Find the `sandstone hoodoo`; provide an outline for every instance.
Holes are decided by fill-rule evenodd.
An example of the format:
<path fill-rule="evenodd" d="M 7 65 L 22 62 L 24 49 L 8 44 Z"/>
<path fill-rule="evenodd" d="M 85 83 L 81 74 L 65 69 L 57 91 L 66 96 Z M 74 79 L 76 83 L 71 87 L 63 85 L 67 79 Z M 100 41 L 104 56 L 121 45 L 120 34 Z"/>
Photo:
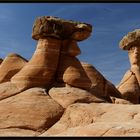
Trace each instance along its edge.
<path fill-rule="evenodd" d="M 55 17 L 46 16 L 38 18 L 37 18 L 34 24 L 33 29 L 32 37 L 38 41 L 37 49 L 31 59 L 25 67 L 11 79 L 11 82 L 16 84 L 19 87 L 25 89 L 37 86 L 40 87 L 48 87 L 55 79 L 56 72 L 59 65 L 61 48 L 64 48 L 61 45 L 64 39 L 66 39 L 69 41 L 70 38 L 76 40 L 82 40 L 86 38 L 90 35 L 91 31 L 91 25 L 82 23 L 76 23 L 72 21 L 63 20 Z M 67 45 L 69 46 L 63 46 L 65 47 L 74 48 L 72 49 L 67 49 L 69 54 L 74 55 L 75 55 L 80 52 L 79 48 L 77 46 L 76 42 L 72 41 Z"/>
<path fill-rule="evenodd" d="M 131 68 L 125 74 L 123 78 L 117 87 L 118 89 L 121 93 L 124 99 L 125 99 L 131 102 L 132 103 L 136 104 L 140 103 L 140 29 L 133 30 L 135 31 L 130 32 L 125 36 L 123 38 L 120 42 L 120 48 L 124 50 L 127 50 L 128 52 L 129 57 L 130 61 Z"/>

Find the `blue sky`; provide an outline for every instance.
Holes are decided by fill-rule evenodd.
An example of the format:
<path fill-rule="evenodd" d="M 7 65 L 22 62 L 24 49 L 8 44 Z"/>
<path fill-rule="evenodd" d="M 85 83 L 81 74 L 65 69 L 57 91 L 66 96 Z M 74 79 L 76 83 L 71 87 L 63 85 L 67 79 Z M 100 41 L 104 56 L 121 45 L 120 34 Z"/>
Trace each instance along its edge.
<path fill-rule="evenodd" d="M 54 16 L 58 16 L 58 17 L 70 20 L 74 20 L 83 22 L 87 22 L 93 26 L 93 31 L 90 37 L 83 41 L 78 43 L 80 48 L 82 52 L 78 57 L 80 61 L 84 61 L 89 63 L 96 67 L 105 77 L 107 79 L 116 85 L 120 82 L 124 74 L 129 68 L 130 66 L 127 51 L 124 51 L 119 48 L 119 43 L 123 36 L 129 32 L 135 29 L 140 28 L 140 3 L 79 3 L 21 3 L 0 3 L 0 57 L 4 58 L 10 53 L 17 53 L 29 60 L 33 54 L 35 50 L 37 42 L 31 38 L 32 27 L 36 17 L 41 16 L 49 15 Z"/>

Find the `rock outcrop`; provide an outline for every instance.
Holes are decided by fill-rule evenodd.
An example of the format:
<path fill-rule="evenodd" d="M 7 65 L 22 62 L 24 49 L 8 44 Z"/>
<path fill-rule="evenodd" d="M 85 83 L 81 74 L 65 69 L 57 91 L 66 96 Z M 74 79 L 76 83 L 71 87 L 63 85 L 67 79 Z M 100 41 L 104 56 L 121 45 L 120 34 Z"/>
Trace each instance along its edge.
<path fill-rule="evenodd" d="M 59 121 L 49 129 L 40 136 L 139 136 L 140 129 L 139 124 L 140 111 L 140 106 L 136 105 L 126 105 L 118 104 L 98 103 L 93 103 L 87 104 L 81 103 L 78 103 L 71 105 L 67 108 L 65 112 Z"/>
<path fill-rule="evenodd" d="M 19 129 L 21 132 L 17 132 L 16 136 L 17 135 L 19 134 L 23 131 L 23 134 L 28 135 L 36 135 L 42 132 L 46 129 L 46 130 L 51 127 L 54 123 L 58 121 L 62 115 L 64 110 L 59 104 L 49 97 L 45 91 L 45 89 L 39 88 L 32 88 L 28 90 L 27 90 L 16 95 L 0 101 L 0 114 L 1 112 L 0 119 L 0 130 L 4 132 L 6 136 L 5 128 L 10 130 L 8 132 L 13 129 Z"/>
<path fill-rule="evenodd" d="M 140 102 L 140 29 L 138 29 L 131 32 L 130 32 L 125 36 L 123 38 L 120 42 L 120 48 L 124 50 L 128 50 L 128 53 L 129 57 L 131 66 L 130 70 L 128 70 L 121 81 L 117 87 L 120 92 L 121 92 L 123 98 L 129 101 L 134 104 L 139 104 Z"/>
<path fill-rule="evenodd" d="M 2 62 L 0 66 L 0 83 L 6 82 L 10 81 L 11 78 L 24 67 L 27 62 L 28 61 L 19 55 L 17 54 L 9 54 Z"/>

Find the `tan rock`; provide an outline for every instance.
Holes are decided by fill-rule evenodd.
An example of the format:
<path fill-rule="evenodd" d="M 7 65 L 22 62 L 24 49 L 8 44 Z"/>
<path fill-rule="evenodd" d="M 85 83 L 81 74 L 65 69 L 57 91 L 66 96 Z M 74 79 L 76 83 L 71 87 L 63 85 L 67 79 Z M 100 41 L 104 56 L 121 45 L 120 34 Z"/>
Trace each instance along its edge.
<path fill-rule="evenodd" d="M 59 61 L 59 65 L 57 75 L 57 81 L 60 82 L 64 82 L 72 86 L 88 90 L 91 86 L 91 82 L 87 75 L 86 74 L 80 62 L 76 57 L 72 57 L 67 55 L 61 54 L 60 60 Z"/>
<path fill-rule="evenodd" d="M 67 39 L 68 40 L 63 40 L 62 43 L 61 49 L 61 53 L 67 55 L 72 56 L 76 56 L 80 54 L 81 54 L 81 53 L 80 49 L 76 41 L 75 40 Z"/>
<path fill-rule="evenodd" d="M 96 96 L 105 98 L 107 100 L 110 102 L 111 102 L 110 96 L 116 97 L 120 97 L 121 99 L 121 95 L 120 93 L 113 84 L 106 79 L 95 67 L 87 63 L 83 62 L 81 62 L 82 66 L 90 80 L 91 80 L 92 84 L 91 89 L 90 87 L 90 92 L 94 92 L 92 93 L 96 94 Z"/>
<path fill-rule="evenodd" d="M 17 94 L 21 92 L 23 90 L 21 89 L 16 87 L 16 85 L 10 82 L 3 82 L 5 83 L 1 83 L 0 86 L 0 100 L 4 99 Z"/>
<path fill-rule="evenodd" d="M 5 133 L 6 136 L 6 132 L 10 135 L 9 132 L 12 129 L 24 129 L 22 135 L 34 135 L 34 133 L 36 134 L 41 133 L 45 130 L 46 130 L 59 120 L 61 116 L 63 113 L 63 109 L 59 104 L 49 97 L 45 91 L 45 89 L 39 88 L 32 88 L 30 89 L 25 91 L 21 93 L 3 100 L 1 101 L 0 102 L 0 130 L 4 129 L 8 129 Z M 13 135 L 17 132 L 13 133 L 10 134 Z M 16 134 L 20 134 L 20 132 Z"/>
<path fill-rule="evenodd" d="M 61 135 L 65 136 L 66 135 L 70 135 L 65 131 L 68 131 L 68 129 L 73 129 L 73 134 L 71 130 L 70 134 L 78 135 L 78 132 L 81 136 L 84 129 L 86 131 L 84 134 L 87 136 L 94 136 L 101 135 L 99 136 L 108 135 L 112 136 L 117 135 L 124 135 L 138 134 L 140 129 L 139 123 L 140 121 L 140 106 L 138 105 L 127 105 L 119 104 L 99 103 L 89 103 L 91 104 L 83 103 L 76 103 L 74 104 L 73 104 L 68 107 L 63 115 L 60 120 L 49 129 L 40 136 L 50 136 Z M 77 127 L 81 127 L 78 131 L 74 129 Z M 118 128 L 119 128 L 117 132 L 118 132 L 118 134 L 114 131 Z M 89 129 L 88 126 L 92 126 L 89 128 L 95 128 L 93 129 Z M 99 131 L 97 134 L 94 133 L 98 131 Z M 114 123 L 118 123 L 115 126 Z M 125 130 L 128 132 L 125 134 Z M 109 132 L 110 128 L 112 130 Z M 97 123 L 97 127 L 96 129 L 96 125 Z M 87 132 L 85 129 L 87 128 Z M 82 130 L 81 134 L 80 130 Z M 90 130 L 90 135 L 89 132 L 88 132 Z M 120 129 L 120 134 L 119 132 Z"/>
<path fill-rule="evenodd" d="M 66 87 L 52 88 L 49 90 L 49 95 L 64 108 L 66 108 L 70 105 L 77 102 L 85 103 L 89 103 L 93 102 L 97 103 L 106 102 L 102 99 L 100 99 L 89 92 L 88 91 L 73 87 L 67 86 Z"/>
<path fill-rule="evenodd" d="M 120 41 L 119 45 L 121 49 L 127 50 L 132 46 L 140 46 L 140 29 L 137 29 L 133 31 L 128 33 L 127 35 L 123 37 L 124 38 Z"/>
<path fill-rule="evenodd" d="M 57 137 L 64 136 L 71 136 L 73 137 L 78 136 L 82 137 L 84 136 L 91 137 L 89 136 L 94 137 L 98 136 L 100 137 L 115 136 L 119 136 L 117 137 L 124 136 L 126 137 L 131 136 L 129 137 L 135 136 L 139 137 L 140 132 L 140 128 L 138 124 L 136 123 L 132 123 L 126 122 L 128 123 L 114 122 L 107 122 L 109 123 L 103 122 L 95 122 L 97 123 L 88 124 L 90 125 L 76 127 L 70 128 L 63 132 L 59 134 L 53 136 L 59 136 Z"/>
<path fill-rule="evenodd" d="M 35 21 L 33 28 L 32 37 L 33 38 L 37 40 L 41 38 L 46 38 L 47 36 L 52 37 L 54 37 L 62 40 L 64 39 L 68 39 L 70 38 L 74 40 L 80 41 L 85 39 L 89 37 L 91 32 L 92 32 L 92 26 L 89 24 L 77 22 L 75 22 L 71 20 L 67 20 L 61 19 L 57 17 L 49 16 L 44 16 L 42 17 L 38 17 Z"/>
<path fill-rule="evenodd" d="M 33 87 L 45 87 L 47 88 L 51 83 L 54 78 L 54 77 L 58 64 L 59 53 L 60 49 L 61 41 L 56 39 L 47 38 L 45 39 L 40 39 L 38 42 L 37 48 L 34 54 L 31 59 L 27 64 L 22 70 L 12 77 L 11 82 L 15 84 L 18 87 L 23 89 L 27 89 Z"/>
<path fill-rule="evenodd" d="M 139 96 L 140 92 L 139 85 L 136 78 L 134 73 L 132 71 L 128 70 L 125 74 L 121 81 L 117 87 L 118 89 L 121 93 L 123 98 L 126 100 L 130 101 L 130 102 L 135 104 L 139 103 L 139 98 L 140 94 Z"/>
<path fill-rule="evenodd" d="M 134 104 L 132 103 L 131 102 L 127 100 L 114 97 L 111 97 L 112 103 L 117 104 Z"/>
<path fill-rule="evenodd" d="M 3 128 L 5 129 L 0 129 L 0 136 L 3 137 L 26 137 L 24 136 L 28 137 L 27 136 L 33 137 L 34 135 L 34 137 L 40 135 L 41 133 L 35 131 L 22 128 L 6 128 L 8 129 Z"/>
<path fill-rule="evenodd" d="M 2 62 L 0 66 L 0 83 L 1 83 L 5 82 L 10 81 L 11 77 L 13 76 L 23 68 L 27 62 L 28 61 L 19 55 L 17 54 L 9 54 Z"/>

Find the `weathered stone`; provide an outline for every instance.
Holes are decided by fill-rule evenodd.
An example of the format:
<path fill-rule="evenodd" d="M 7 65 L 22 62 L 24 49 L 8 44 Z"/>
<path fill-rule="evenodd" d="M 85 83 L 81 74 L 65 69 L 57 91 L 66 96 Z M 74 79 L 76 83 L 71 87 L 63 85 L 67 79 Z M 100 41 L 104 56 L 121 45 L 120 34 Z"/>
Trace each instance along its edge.
<path fill-rule="evenodd" d="M 118 90 L 121 92 L 123 98 L 131 102 L 132 103 L 136 104 L 139 103 L 140 90 L 139 87 L 137 80 L 134 73 L 132 71 L 128 70 L 125 74 L 123 78 L 119 84 L 120 85 L 117 85 Z"/>
<path fill-rule="evenodd" d="M 81 126 L 69 128 L 65 131 L 59 134 L 53 135 L 54 136 L 59 136 L 57 137 L 64 136 L 68 136 L 73 137 L 78 136 L 83 137 L 81 136 L 87 137 L 85 136 L 90 137 L 97 137 L 95 136 L 103 137 L 112 136 L 110 137 L 116 136 L 120 137 L 121 136 L 129 137 L 130 135 L 130 137 L 135 136 L 139 137 L 140 133 L 140 128 L 138 124 L 136 123 L 131 123 L 127 122 L 123 123 L 119 122 L 95 122 L 97 123 L 93 123 L 85 126 Z M 43 135 L 42 133 L 42 136 L 45 136 L 45 134 Z"/>
<path fill-rule="evenodd" d="M 122 40 L 121 40 L 119 45 L 121 49 L 127 50 L 132 46 L 140 46 L 140 29 L 137 29 L 133 31 L 128 33 L 126 36 L 124 36 Z"/>
<path fill-rule="evenodd" d="M 45 89 L 39 88 L 32 88 L 28 90 L 27 90 L 16 95 L 0 101 L 0 130 L 5 129 L 9 130 L 9 132 L 11 128 L 16 129 L 20 129 L 29 130 L 23 132 L 22 135 L 34 135 L 34 133 L 38 134 L 49 128 L 59 120 L 62 115 L 64 110 L 63 109 L 59 104 L 49 97 L 45 91 Z M 12 137 L 16 132 L 15 133 L 11 133 Z M 8 131 L 8 135 L 10 135 Z M 6 131 L 5 134 L 6 136 Z"/>
<path fill-rule="evenodd" d="M 23 90 L 21 89 L 16 87 L 16 85 L 10 82 L 3 82 L 5 83 L 1 83 L 0 86 L 0 100 L 4 99 L 17 94 L 21 92 Z"/>
<path fill-rule="evenodd" d="M 106 102 L 102 99 L 100 99 L 89 92 L 88 91 L 73 87 L 71 87 L 67 85 L 66 87 L 52 88 L 49 90 L 49 95 L 64 108 L 66 108 L 70 105 L 74 103 L 80 102 L 83 103 L 89 103 L 93 102 L 97 103 Z"/>
<path fill-rule="evenodd" d="M 12 77 L 11 82 L 15 84 L 18 87 L 23 89 L 27 89 L 33 87 L 45 87 L 47 88 L 51 83 L 54 78 L 55 73 L 57 69 L 58 64 L 59 54 L 60 49 L 61 41 L 56 39 L 47 38 L 45 39 L 40 39 L 38 42 L 37 48 L 34 54 L 31 59 L 21 71 Z"/>
<path fill-rule="evenodd" d="M 91 81 L 92 83 L 90 90 L 90 92 L 94 92 L 92 93 L 96 94 L 96 96 L 104 98 L 109 101 L 111 101 L 110 96 L 118 97 L 121 98 L 121 94 L 120 93 L 113 84 L 106 79 L 95 67 L 87 63 L 83 62 L 81 62 L 82 65 L 87 75 Z"/>
<path fill-rule="evenodd" d="M 90 89 L 91 85 L 91 82 L 83 68 L 80 62 L 76 57 L 72 57 L 64 54 L 61 54 L 60 60 L 59 62 L 59 66 L 57 74 L 57 81 L 60 82 L 64 82 L 72 86 L 84 89 Z"/>
<path fill-rule="evenodd" d="M 131 102 L 127 100 L 114 97 L 111 97 L 112 103 L 117 104 L 134 104 L 132 103 Z"/>
<path fill-rule="evenodd" d="M 138 105 L 128 105 L 118 104 L 98 103 L 89 103 L 91 104 L 83 103 L 76 103 L 74 104 L 69 106 L 59 121 L 51 127 L 48 131 L 44 132 L 41 136 L 54 136 L 58 135 L 65 136 L 71 135 L 75 136 L 79 134 L 83 136 L 82 133 L 84 129 L 85 131 L 85 136 L 97 136 L 97 135 L 102 136 L 111 135 L 109 136 L 118 135 L 119 137 L 119 134 L 123 136 L 129 135 L 130 137 L 130 134 L 134 135 L 139 133 L 140 128 L 139 124 L 140 112 L 140 106 Z M 72 133 L 72 130 L 69 134 L 66 132 L 70 129 L 75 131 Z M 89 130 L 88 126 L 91 126 L 90 133 L 89 135 L 88 129 Z M 74 129 L 79 127 L 81 129 L 77 130 L 76 129 Z M 117 129 L 115 133 L 115 128 L 116 130 L 118 127 L 118 131 Z M 98 131 L 100 131 L 96 134 L 94 134 Z M 96 129 L 96 125 L 97 123 L 97 127 Z M 87 127 L 87 131 L 85 130 Z M 81 134 L 80 130 L 82 130 Z M 108 130 L 112 129 L 111 130 L 111 131 Z M 127 133 L 124 132 L 127 131 Z M 114 124 L 116 123 L 117 125 Z M 132 131 L 129 130 L 134 130 Z"/>
<path fill-rule="evenodd" d="M 32 38 L 36 40 L 40 39 L 40 38 L 53 37 L 60 39 L 68 39 L 70 38 L 74 40 L 80 41 L 85 39 L 89 37 L 91 32 L 92 32 L 92 26 L 89 24 L 79 22 L 75 22 L 71 20 L 67 20 L 61 19 L 57 17 L 49 16 L 45 16 L 41 17 L 38 17 L 35 21 L 35 22 L 33 26 Z"/>
<path fill-rule="evenodd" d="M 62 43 L 61 49 L 61 53 L 67 55 L 72 56 L 76 56 L 80 54 L 81 52 L 79 47 L 76 41 L 75 40 L 71 40 L 67 39 L 68 40 L 63 40 Z"/>
<path fill-rule="evenodd" d="M 0 66 L 0 83 L 10 81 L 11 77 L 13 76 L 23 68 L 27 62 L 28 61 L 19 55 L 17 54 L 9 54 L 3 61 Z"/>

